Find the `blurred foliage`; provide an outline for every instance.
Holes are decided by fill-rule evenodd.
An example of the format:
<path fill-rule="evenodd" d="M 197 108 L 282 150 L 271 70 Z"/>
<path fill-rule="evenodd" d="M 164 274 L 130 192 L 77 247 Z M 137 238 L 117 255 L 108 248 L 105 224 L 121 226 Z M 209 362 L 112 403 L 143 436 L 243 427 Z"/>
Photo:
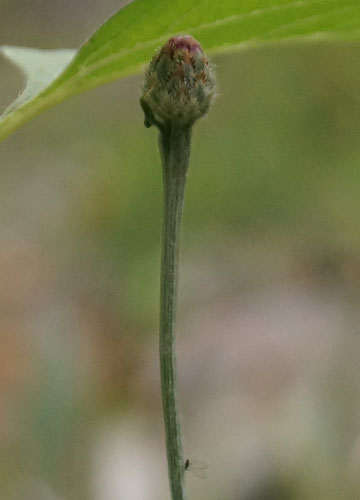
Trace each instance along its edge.
<path fill-rule="evenodd" d="M 5 431 L 1 432 L 0 479 L 6 500 L 17 500 L 29 491 L 29 478 L 45 483 L 66 500 L 87 498 L 90 481 L 91 436 L 114 413 L 119 419 L 131 409 L 143 415 L 149 429 L 160 427 L 157 399 L 146 384 L 148 346 L 156 343 L 161 205 L 161 174 L 154 129 L 146 130 L 138 103 L 140 78 L 134 77 L 79 97 L 42 116 L 1 145 L 2 180 L 0 208 L 2 214 L 1 263 L 3 280 L 0 295 L 8 328 L 3 326 L 2 340 L 18 337 L 26 354 L 8 354 L 11 366 L 2 375 L 1 396 L 9 416 L 0 413 Z M 359 212 L 360 148 L 358 137 L 360 118 L 358 44 L 315 44 L 270 47 L 216 58 L 220 95 L 209 116 L 195 127 L 183 226 L 180 307 L 180 319 L 191 315 L 201 304 L 253 292 L 282 280 L 305 283 L 320 283 L 328 292 L 346 296 L 350 317 L 356 318 L 360 272 L 358 217 Z M 339 359 L 329 369 L 332 375 L 312 387 L 312 415 L 306 420 L 305 405 L 300 404 L 298 428 L 291 429 L 289 447 L 299 434 L 306 433 L 306 449 L 301 450 L 293 468 L 281 470 L 271 461 L 270 472 L 253 471 L 258 488 L 246 492 L 235 476 L 227 498 L 234 500 L 356 500 L 360 489 L 348 480 L 345 459 L 358 434 L 358 378 L 355 367 L 358 345 L 356 326 L 348 326 L 356 332 L 339 351 Z M 210 497 L 205 484 L 200 486 L 198 499 Z M 44 491 L 35 500 L 58 498 Z M 1 63 L 2 72 L 9 68 Z"/>

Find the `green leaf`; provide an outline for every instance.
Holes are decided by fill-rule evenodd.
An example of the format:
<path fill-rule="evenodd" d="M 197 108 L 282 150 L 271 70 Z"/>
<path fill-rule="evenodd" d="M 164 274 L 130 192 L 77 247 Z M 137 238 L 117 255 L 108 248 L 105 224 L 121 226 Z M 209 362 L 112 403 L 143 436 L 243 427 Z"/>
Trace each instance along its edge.
<path fill-rule="evenodd" d="M 0 48 L 2 53 L 25 71 L 27 82 L 25 90 L 0 118 L 0 141 L 38 113 L 71 96 L 138 71 L 150 58 L 155 50 L 171 35 L 189 33 L 198 39 L 208 53 L 239 49 L 270 42 L 293 39 L 360 39 L 360 2 L 356 0 L 224 0 L 217 2 L 213 0 L 136 0 L 119 11 L 102 26 L 95 33 L 77 52 L 69 50 L 43 51 L 31 49 L 4 47 Z"/>

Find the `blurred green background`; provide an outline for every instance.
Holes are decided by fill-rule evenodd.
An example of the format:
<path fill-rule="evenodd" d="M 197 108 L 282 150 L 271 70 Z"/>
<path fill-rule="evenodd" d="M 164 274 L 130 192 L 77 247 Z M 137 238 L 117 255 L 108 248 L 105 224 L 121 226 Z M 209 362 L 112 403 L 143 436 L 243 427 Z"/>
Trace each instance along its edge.
<path fill-rule="evenodd" d="M 209 116 L 195 126 L 182 236 L 178 330 L 178 358 L 186 456 L 208 463 L 207 478 L 203 480 L 188 472 L 189 498 L 201 500 L 357 500 L 360 496 L 360 407 L 359 332 L 360 234 L 359 230 L 360 140 L 360 85 L 359 44 L 307 43 L 269 46 L 215 57 L 220 94 Z M 134 76 L 72 99 L 36 118 L 0 145 L 1 182 L 0 283 L 0 500 L 162 500 L 169 499 L 159 389 L 157 339 L 161 209 L 161 175 L 155 129 L 145 129 L 138 101 L 142 77 Z M 77 47 L 120 3 L 89 0 L 59 2 L 2 0 L 0 6 L 0 43 L 44 48 Z M 0 108 L 5 108 L 22 88 L 23 80 L 17 69 L 0 59 Z"/>

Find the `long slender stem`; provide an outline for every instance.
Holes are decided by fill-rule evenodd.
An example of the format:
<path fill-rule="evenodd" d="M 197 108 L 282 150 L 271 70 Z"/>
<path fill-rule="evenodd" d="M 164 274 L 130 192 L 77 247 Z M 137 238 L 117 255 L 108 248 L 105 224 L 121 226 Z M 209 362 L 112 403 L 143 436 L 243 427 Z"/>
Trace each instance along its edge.
<path fill-rule="evenodd" d="M 160 364 L 162 399 L 166 439 L 169 480 L 172 500 L 186 500 L 185 484 L 184 475 L 185 471 L 179 411 L 177 399 L 177 379 L 175 337 L 176 304 L 177 300 L 179 248 L 181 220 L 187 171 L 190 152 L 191 130 L 172 126 L 160 129 L 159 146 L 162 158 L 164 196 L 162 246 L 161 272 L 160 313 Z"/>

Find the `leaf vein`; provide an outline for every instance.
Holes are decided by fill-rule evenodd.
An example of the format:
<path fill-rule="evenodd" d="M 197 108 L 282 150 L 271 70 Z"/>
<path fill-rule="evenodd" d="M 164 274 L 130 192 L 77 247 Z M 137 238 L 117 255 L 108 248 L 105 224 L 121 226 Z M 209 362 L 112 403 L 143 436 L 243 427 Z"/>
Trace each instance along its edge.
<path fill-rule="evenodd" d="M 286 10 L 290 8 L 299 8 L 306 5 L 327 3 L 329 0 L 312 0 L 308 1 L 302 0 L 298 0 L 283 5 L 274 5 L 261 9 L 255 9 L 247 13 L 234 15 L 208 23 L 204 23 L 195 27 L 189 28 L 188 32 L 199 32 L 211 28 L 215 26 L 224 25 L 253 17 L 265 15 L 273 11 L 277 11 Z M 99 61 L 87 66 L 82 66 L 76 74 L 68 80 L 68 84 L 74 84 L 77 80 L 89 75 L 94 72 L 112 63 L 114 63 L 131 54 L 144 49 L 149 48 L 162 43 L 166 37 L 170 35 L 168 28 L 167 31 L 160 37 L 136 44 L 130 48 L 126 48 Z"/>

